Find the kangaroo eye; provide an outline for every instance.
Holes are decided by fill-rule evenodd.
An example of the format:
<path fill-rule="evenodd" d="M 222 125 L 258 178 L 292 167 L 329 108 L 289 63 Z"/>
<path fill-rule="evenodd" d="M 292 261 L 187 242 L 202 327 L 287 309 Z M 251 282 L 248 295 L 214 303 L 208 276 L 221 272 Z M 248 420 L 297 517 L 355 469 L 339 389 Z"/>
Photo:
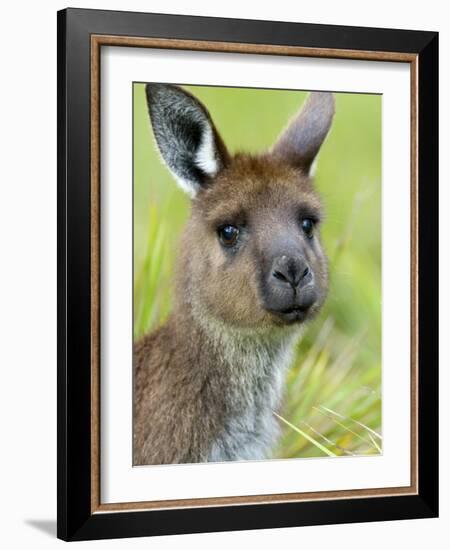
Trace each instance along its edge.
<path fill-rule="evenodd" d="M 314 222 L 311 218 L 303 218 L 301 222 L 301 226 L 303 231 L 308 238 L 312 238 L 313 236 Z"/>
<path fill-rule="evenodd" d="M 222 244 L 227 247 L 231 247 L 235 245 L 237 241 L 239 234 L 239 229 L 232 225 L 223 225 L 218 228 L 218 232 L 219 238 Z"/>

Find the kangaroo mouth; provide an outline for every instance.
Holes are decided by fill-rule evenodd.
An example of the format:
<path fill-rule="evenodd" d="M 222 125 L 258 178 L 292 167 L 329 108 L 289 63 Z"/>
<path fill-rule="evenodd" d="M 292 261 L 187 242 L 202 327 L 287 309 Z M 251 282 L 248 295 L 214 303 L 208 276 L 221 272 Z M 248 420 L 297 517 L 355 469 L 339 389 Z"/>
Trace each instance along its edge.
<path fill-rule="evenodd" d="M 269 311 L 284 323 L 289 324 L 303 321 L 307 318 L 311 308 L 312 304 L 306 304 L 304 305 L 294 305 L 287 308 L 281 309 L 272 309 Z"/>
<path fill-rule="evenodd" d="M 308 291 L 299 296 L 295 295 L 289 300 L 284 300 L 280 303 L 267 304 L 266 307 L 279 323 L 285 324 L 300 323 L 313 316 L 314 312 L 318 309 L 314 307 L 317 303 L 319 298 L 316 292 L 312 290 Z"/>
<path fill-rule="evenodd" d="M 295 313 L 306 313 L 308 310 L 310 306 L 295 306 L 282 310 L 278 312 L 284 315 L 289 315 Z"/>

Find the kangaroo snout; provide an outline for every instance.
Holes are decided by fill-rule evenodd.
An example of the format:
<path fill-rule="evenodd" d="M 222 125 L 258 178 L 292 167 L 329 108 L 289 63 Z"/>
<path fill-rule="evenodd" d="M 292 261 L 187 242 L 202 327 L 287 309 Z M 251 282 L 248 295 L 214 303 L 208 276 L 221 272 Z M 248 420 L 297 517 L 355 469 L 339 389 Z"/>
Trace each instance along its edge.
<path fill-rule="evenodd" d="M 288 286 L 296 293 L 298 287 L 308 284 L 312 279 L 312 273 L 305 259 L 300 256 L 291 256 L 283 255 L 275 258 L 272 263 L 271 276 L 275 281 L 271 281 L 271 283 L 284 287 Z"/>
<path fill-rule="evenodd" d="M 271 265 L 263 292 L 265 308 L 283 322 L 290 323 L 301 321 L 305 319 L 310 309 L 317 300 L 317 294 L 314 281 L 314 274 L 305 257 L 299 254 L 293 255 L 283 254 L 274 258 Z"/>

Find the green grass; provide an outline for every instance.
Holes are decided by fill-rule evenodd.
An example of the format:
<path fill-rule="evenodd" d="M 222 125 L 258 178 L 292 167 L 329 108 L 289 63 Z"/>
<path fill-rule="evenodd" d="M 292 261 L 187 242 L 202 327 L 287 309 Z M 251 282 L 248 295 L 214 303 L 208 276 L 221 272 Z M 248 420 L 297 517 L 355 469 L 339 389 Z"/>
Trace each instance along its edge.
<path fill-rule="evenodd" d="M 336 114 L 332 130 L 321 151 L 315 182 L 322 196 L 327 216 L 323 228 L 323 241 L 330 260 L 330 289 L 328 298 L 320 316 L 306 326 L 287 377 L 284 406 L 279 418 L 283 431 L 274 457 L 303 457 L 377 454 L 382 450 L 381 427 L 381 97 L 372 95 L 336 94 Z M 189 200 L 178 188 L 156 151 L 146 110 L 143 84 L 134 84 L 134 313 L 134 333 L 136 338 L 164 322 L 171 310 L 174 272 L 178 237 L 189 214 Z M 298 110 L 307 95 L 302 92 L 194 87 L 187 87 L 207 105 L 230 150 L 258 151 L 270 146 L 291 116 Z"/>

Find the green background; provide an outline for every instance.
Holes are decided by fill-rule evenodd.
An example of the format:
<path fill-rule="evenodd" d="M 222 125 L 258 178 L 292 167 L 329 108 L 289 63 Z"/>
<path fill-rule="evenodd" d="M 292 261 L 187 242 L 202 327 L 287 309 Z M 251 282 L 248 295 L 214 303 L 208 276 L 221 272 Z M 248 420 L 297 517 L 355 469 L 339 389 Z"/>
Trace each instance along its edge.
<path fill-rule="evenodd" d="M 326 215 L 322 231 L 322 239 L 330 261 L 330 292 L 322 312 L 307 328 L 297 347 L 294 361 L 288 375 L 284 407 L 281 411 L 283 434 L 274 457 L 300 457 L 369 454 L 379 453 L 382 447 L 381 424 L 381 115 L 382 101 L 379 95 L 336 93 L 336 112 L 331 131 L 319 154 L 316 176 L 316 186 L 322 197 Z M 177 240 L 189 212 L 189 199 L 177 186 L 156 149 L 146 107 L 144 85 L 136 83 L 134 89 L 134 338 L 164 322 L 171 308 L 172 280 L 177 252 Z M 299 109 L 307 96 L 306 92 L 256 89 L 185 86 L 206 105 L 230 152 L 259 152 L 271 146 L 288 121 Z"/>

